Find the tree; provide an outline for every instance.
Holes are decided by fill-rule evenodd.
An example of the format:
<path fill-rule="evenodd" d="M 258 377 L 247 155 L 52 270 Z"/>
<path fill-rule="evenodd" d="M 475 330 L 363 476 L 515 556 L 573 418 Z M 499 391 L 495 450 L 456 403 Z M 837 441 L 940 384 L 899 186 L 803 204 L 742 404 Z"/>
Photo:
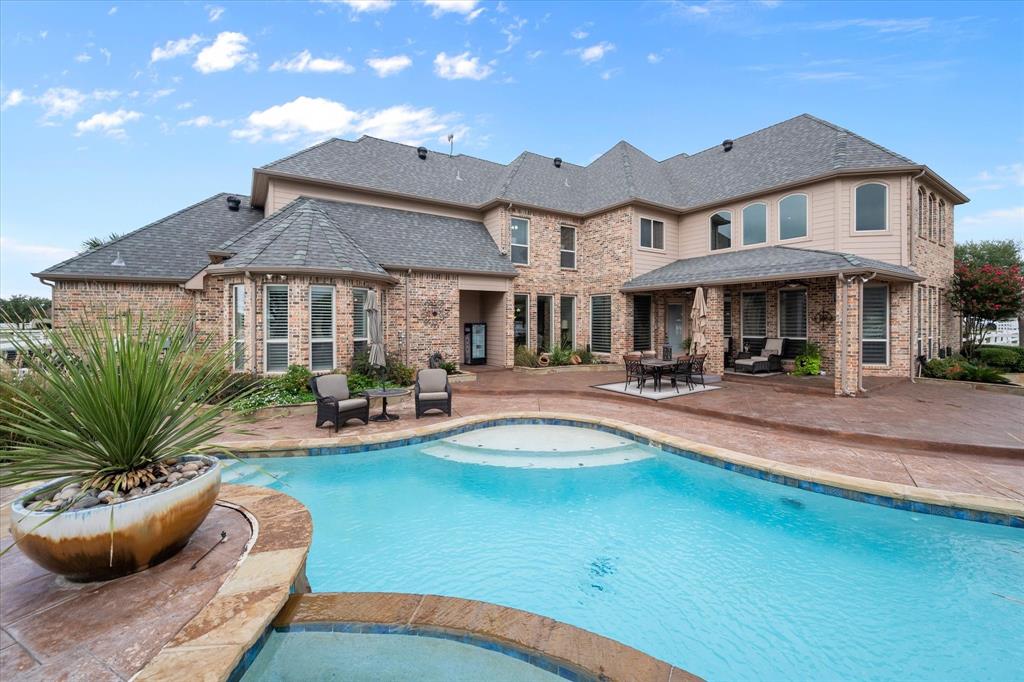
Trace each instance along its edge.
<path fill-rule="evenodd" d="M 1007 239 L 1001 240 L 990 240 L 974 241 L 956 245 L 955 250 L 955 260 L 971 264 L 982 265 L 987 264 L 998 267 L 1009 268 L 1016 266 L 1024 272 L 1024 242 Z M 1016 312 L 1018 327 L 1018 345 L 1024 347 L 1024 307 Z"/>
<path fill-rule="evenodd" d="M 51 303 L 49 298 L 21 295 L 14 295 L 7 299 L 0 298 L 0 321 L 20 323 L 25 323 L 35 319 L 47 316 Z"/>
<path fill-rule="evenodd" d="M 99 237 L 90 237 L 82 242 L 82 247 L 83 251 L 89 251 L 100 247 L 111 242 L 121 238 L 123 235 L 113 232 L 105 238 Z"/>
<path fill-rule="evenodd" d="M 1024 280 L 1019 265 L 1007 267 L 956 261 L 948 299 L 954 310 L 961 316 L 963 323 L 963 355 L 972 357 L 987 335 L 989 322 L 1011 319 L 1024 307 Z"/>

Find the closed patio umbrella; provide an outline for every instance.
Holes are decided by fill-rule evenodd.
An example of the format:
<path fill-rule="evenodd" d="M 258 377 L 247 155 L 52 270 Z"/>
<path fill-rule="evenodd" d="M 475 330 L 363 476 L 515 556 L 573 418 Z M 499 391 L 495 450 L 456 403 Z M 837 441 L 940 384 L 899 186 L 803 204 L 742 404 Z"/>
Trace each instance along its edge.
<path fill-rule="evenodd" d="M 690 316 L 692 324 L 692 346 L 694 355 L 705 353 L 707 341 L 705 333 L 707 318 L 707 306 L 704 292 L 702 287 L 697 287 L 696 290 Z"/>
<path fill-rule="evenodd" d="M 386 352 L 385 354 L 381 312 L 377 296 L 375 291 L 371 290 L 367 292 L 365 306 L 369 339 L 369 361 L 371 366 L 381 368 L 382 388 L 384 388 L 385 380 Z"/>

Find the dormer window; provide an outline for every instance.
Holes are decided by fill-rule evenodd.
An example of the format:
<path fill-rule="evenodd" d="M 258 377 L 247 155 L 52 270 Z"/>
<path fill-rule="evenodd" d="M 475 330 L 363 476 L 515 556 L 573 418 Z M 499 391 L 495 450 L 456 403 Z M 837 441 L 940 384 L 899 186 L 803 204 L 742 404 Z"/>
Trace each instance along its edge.
<path fill-rule="evenodd" d="M 528 265 L 530 261 L 529 256 L 529 220 L 525 218 L 512 217 L 511 222 L 511 260 L 513 264 Z"/>
<path fill-rule="evenodd" d="M 779 241 L 806 237 L 808 233 L 807 200 L 807 194 L 793 194 L 783 198 L 779 202 Z"/>
<path fill-rule="evenodd" d="M 868 231 L 883 231 L 887 229 L 887 186 L 880 183 L 867 183 L 857 187 L 855 193 L 855 231 L 859 232 Z"/>
<path fill-rule="evenodd" d="M 664 250 L 664 222 L 648 218 L 640 218 L 640 247 L 659 250 Z"/>

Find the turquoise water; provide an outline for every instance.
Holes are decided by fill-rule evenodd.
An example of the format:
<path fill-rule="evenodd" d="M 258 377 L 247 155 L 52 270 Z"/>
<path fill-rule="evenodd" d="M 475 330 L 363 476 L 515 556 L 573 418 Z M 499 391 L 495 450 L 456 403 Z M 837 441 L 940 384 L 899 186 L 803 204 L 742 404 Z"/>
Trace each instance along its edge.
<path fill-rule="evenodd" d="M 650 458 L 609 466 L 550 469 L 460 463 L 422 453 L 429 444 L 357 454 L 259 460 L 257 466 L 280 478 L 274 482 L 245 464 L 233 466 L 225 480 L 266 483 L 303 501 L 313 514 L 314 534 L 307 572 L 314 591 L 389 591 L 439 594 L 485 600 L 546 615 L 611 637 L 712 680 L 1021 680 L 1024 672 L 1024 530 L 893 510 L 772 484 L 643 447 Z"/>

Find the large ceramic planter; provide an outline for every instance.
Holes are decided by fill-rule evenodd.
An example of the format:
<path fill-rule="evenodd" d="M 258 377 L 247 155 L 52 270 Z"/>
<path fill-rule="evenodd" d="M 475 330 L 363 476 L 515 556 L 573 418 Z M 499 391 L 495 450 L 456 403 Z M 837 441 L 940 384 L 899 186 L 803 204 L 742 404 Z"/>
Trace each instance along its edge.
<path fill-rule="evenodd" d="M 205 519 L 216 500 L 220 488 L 221 468 L 217 458 L 194 455 L 183 458 L 184 461 L 200 461 L 213 465 L 202 474 L 182 484 L 114 505 L 102 505 L 82 510 L 68 510 L 47 521 L 54 513 L 27 510 L 22 502 L 32 497 L 37 488 L 11 504 L 11 531 L 22 551 L 42 567 L 76 581 L 107 580 L 139 571 L 168 559 L 184 547 L 193 533 Z"/>

